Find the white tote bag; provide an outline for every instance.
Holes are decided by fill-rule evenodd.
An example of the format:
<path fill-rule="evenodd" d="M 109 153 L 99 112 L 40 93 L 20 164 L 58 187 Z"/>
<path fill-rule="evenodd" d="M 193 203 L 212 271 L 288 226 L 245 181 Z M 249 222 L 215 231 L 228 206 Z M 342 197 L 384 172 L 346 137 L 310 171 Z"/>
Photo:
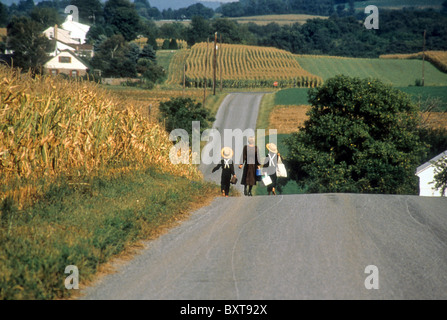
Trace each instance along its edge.
<path fill-rule="evenodd" d="M 287 177 L 287 172 L 285 166 L 282 162 L 281 158 L 278 158 L 278 162 L 277 164 L 276 171 L 277 177 Z"/>
<path fill-rule="evenodd" d="M 272 182 L 270 175 L 269 177 L 266 172 L 262 178 L 262 181 L 265 186 L 267 186 L 273 183 Z"/>

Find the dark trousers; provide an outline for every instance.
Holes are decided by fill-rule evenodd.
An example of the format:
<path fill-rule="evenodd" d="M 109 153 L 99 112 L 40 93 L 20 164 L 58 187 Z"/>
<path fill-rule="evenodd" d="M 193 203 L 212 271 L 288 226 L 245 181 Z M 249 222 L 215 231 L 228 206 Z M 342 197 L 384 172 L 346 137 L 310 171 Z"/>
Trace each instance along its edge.
<path fill-rule="evenodd" d="M 221 186 L 221 190 L 222 194 L 224 191 L 226 196 L 228 196 L 229 195 L 230 183 L 226 184 L 222 183 Z"/>

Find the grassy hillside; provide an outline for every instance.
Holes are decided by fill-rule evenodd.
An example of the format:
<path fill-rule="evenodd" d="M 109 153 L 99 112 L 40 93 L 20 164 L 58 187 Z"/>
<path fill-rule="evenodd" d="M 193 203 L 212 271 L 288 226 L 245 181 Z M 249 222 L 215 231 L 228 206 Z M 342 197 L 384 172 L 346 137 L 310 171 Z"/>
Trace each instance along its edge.
<path fill-rule="evenodd" d="M 279 25 L 290 25 L 296 23 L 303 24 L 308 21 L 306 20 L 319 18 L 320 19 L 327 19 L 328 17 L 312 15 L 300 14 L 280 14 L 276 15 L 272 15 L 252 16 L 248 16 L 233 18 L 228 18 L 241 24 L 246 23 L 254 23 L 263 26 L 267 25 L 271 23 L 275 23 Z"/>
<path fill-rule="evenodd" d="M 425 51 L 425 60 L 431 62 L 435 66 L 442 72 L 447 72 L 447 51 Z M 381 55 L 380 58 L 383 59 L 417 59 L 422 60 L 423 56 L 423 52 L 417 52 L 419 53 L 407 54 L 395 54 Z"/>
<path fill-rule="evenodd" d="M 402 87 L 415 85 L 416 81 L 422 77 L 422 60 L 382 59 L 345 58 L 339 57 L 312 56 L 303 55 L 295 57 L 303 68 L 311 73 L 321 77 L 325 80 L 340 74 L 363 78 L 369 78 L 367 77 L 377 78 L 386 83 L 392 84 L 393 86 Z M 425 86 L 447 86 L 447 74 L 442 72 L 437 69 L 430 63 L 425 63 Z"/>

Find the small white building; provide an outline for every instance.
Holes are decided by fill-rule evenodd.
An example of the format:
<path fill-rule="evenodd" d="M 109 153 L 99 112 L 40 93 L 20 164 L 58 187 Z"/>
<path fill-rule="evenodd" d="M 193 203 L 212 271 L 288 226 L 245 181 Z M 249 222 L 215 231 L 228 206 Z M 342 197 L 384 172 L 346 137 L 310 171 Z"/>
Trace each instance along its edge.
<path fill-rule="evenodd" d="M 55 56 L 51 58 L 48 62 L 44 64 L 44 70 L 46 74 L 55 75 L 64 74 L 70 77 L 80 77 L 86 75 L 88 71 L 88 66 L 71 51 L 67 50 L 59 53 Z"/>
<path fill-rule="evenodd" d="M 440 190 L 436 189 L 433 184 L 435 173 L 436 175 L 434 163 L 444 158 L 447 158 L 447 150 L 424 164 L 417 168 L 416 174 L 419 178 L 420 196 L 439 197 L 442 196 Z"/>

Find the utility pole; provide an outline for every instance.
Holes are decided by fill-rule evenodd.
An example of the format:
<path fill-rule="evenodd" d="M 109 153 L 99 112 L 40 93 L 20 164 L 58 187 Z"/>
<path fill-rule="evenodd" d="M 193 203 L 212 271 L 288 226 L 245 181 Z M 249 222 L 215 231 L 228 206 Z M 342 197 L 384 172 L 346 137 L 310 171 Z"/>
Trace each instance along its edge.
<path fill-rule="evenodd" d="M 216 95 L 216 81 L 217 63 L 217 32 L 215 32 L 214 44 L 214 48 L 213 69 L 213 95 Z"/>
<path fill-rule="evenodd" d="M 184 97 L 185 92 L 186 80 L 186 64 L 184 64 L 183 69 L 183 89 L 182 96 Z"/>
<path fill-rule="evenodd" d="M 222 78 L 223 66 L 223 54 L 222 37 L 222 33 L 220 36 L 220 43 L 219 41 L 221 52 L 220 50 L 221 63 L 219 68 L 220 72 L 220 91 L 222 94 L 223 88 L 223 82 Z"/>
<path fill-rule="evenodd" d="M 207 75 L 208 57 L 208 51 L 209 43 L 209 39 L 208 37 L 207 44 L 207 48 L 205 56 L 205 67 L 204 84 L 204 93 L 203 102 L 203 106 L 205 106 L 206 98 L 207 79 Z"/>
<path fill-rule="evenodd" d="M 423 46 L 422 61 L 422 86 L 426 85 L 425 84 L 425 68 L 424 70 L 425 55 L 426 37 L 426 30 L 424 30 L 423 42 Z"/>

